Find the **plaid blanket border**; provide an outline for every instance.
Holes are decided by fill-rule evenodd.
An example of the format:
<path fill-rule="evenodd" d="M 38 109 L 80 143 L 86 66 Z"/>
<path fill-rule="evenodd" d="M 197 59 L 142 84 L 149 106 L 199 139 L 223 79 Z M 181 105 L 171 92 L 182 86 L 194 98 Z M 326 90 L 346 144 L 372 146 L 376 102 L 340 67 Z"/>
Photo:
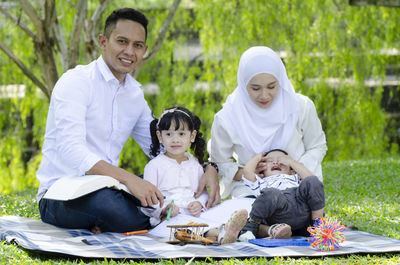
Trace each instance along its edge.
<path fill-rule="evenodd" d="M 310 247 L 298 246 L 276 247 L 262 247 L 254 244 L 241 242 L 218 246 L 207 246 L 196 244 L 188 244 L 183 246 L 167 244 L 158 238 L 146 235 L 124 236 L 119 233 L 104 233 L 95 235 L 84 229 L 64 229 L 49 225 L 37 220 L 13 216 L 1 216 L 0 221 L 0 240 L 16 244 L 28 250 L 39 251 L 56 256 L 61 255 L 66 256 L 93 258 L 119 258 L 142 259 L 209 257 L 229 258 L 234 257 L 273 257 L 277 256 L 294 257 L 315 257 L 354 254 L 400 252 L 400 240 L 393 239 L 360 231 L 345 230 L 346 241 L 341 244 L 341 248 L 335 251 L 321 252 Z"/>

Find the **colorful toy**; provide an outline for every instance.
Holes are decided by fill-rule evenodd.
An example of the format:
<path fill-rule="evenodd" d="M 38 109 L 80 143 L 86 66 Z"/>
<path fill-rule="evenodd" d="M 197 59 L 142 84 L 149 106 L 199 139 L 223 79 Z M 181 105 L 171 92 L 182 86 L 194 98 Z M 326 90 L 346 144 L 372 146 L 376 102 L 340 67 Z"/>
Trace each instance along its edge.
<path fill-rule="evenodd" d="M 327 217 L 323 217 L 325 218 L 320 218 L 316 220 L 313 226 L 306 228 L 311 235 L 310 242 L 312 247 L 320 249 L 322 251 L 332 251 L 336 249 L 340 248 L 339 243 L 342 243 L 345 239 L 343 232 L 346 226 L 341 225 L 339 220 L 338 222 L 335 218 Z"/>

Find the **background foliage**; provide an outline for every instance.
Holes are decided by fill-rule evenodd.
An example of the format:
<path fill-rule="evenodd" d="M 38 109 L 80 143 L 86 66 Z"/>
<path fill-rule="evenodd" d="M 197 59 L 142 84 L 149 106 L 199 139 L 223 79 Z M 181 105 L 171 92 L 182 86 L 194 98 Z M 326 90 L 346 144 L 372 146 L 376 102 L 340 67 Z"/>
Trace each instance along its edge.
<path fill-rule="evenodd" d="M 347 0 L 330 1 L 326 0 L 237 0 L 221 1 L 199 0 L 183 2 L 177 12 L 166 40 L 154 59 L 142 68 L 138 79 L 142 84 L 155 83 L 159 88 L 156 94 L 145 94 L 156 117 L 160 114 L 162 109 L 174 105 L 183 105 L 198 114 L 203 122 L 203 131 L 208 139 L 214 114 L 219 110 L 227 95 L 233 91 L 236 85 L 236 72 L 241 53 L 253 45 L 266 45 L 279 52 L 285 62 L 289 76 L 297 92 L 303 93 L 313 99 L 322 122 L 328 141 L 328 151 L 326 160 L 344 160 L 365 157 L 377 157 L 399 153 L 396 142 L 390 142 L 385 130 L 388 118 L 381 106 L 383 87 L 379 84 L 372 88 L 365 85 L 365 81 L 372 79 L 383 81 L 390 66 L 399 65 L 400 55 L 388 55 L 388 51 L 400 46 L 400 29 L 399 25 L 400 9 L 374 6 L 360 7 L 349 6 Z M 25 84 L 27 90 L 24 98 L 1 97 L 0 102 L 0 191 L 5 193 L 36 185 L 35 176 L 41 157 L 40 150 L 43 140 L 48 102 L 6 56 L 0 52 L 0 85 L 15 84 Z M 103 20 L 116 7 L 129 6 L 142 10 L 150 20 L 148 43 L 152 46 L 171 1 L 130 1 L 116 0 L 111 3 L 103 16 Z M 0 16 L 0 39 L 5 42 L 38 73 L 37 60 L 30 44 L 22 33 Z M 137 173 L 141 172 L 148 159 L 133 141 L 129 141 L 121 157 L 122 166 Z M 70 17 L 69 8 L 61 9 L 66 1 L 57 1 L 59 12 L 66 17 Z M 203 50 L 198 54 L 193 50 L 187 51 L 185 47 L 199 43 Z M 96 1 L 91 1 L 88 12 L 93 12 Z M 80 63 L 88 63 L 87 58 L 81 57 Z M 72 26 L 67 23 L 62 26 L 67 28 Z M 18 6 L 13 10 L 18 14 Z"/>

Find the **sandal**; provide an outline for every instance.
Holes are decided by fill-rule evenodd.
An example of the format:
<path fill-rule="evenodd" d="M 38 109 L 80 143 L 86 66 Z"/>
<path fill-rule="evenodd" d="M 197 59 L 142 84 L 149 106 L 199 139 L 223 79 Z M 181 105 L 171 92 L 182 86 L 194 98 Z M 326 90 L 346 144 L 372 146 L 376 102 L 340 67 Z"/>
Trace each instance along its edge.
<path fill-rule="evenodd" d="M 224 229 L 220 232 L 218 240 L 221 244 L 225 244 L 237 242 L 236 241 L 240 232 L 245 225 L 247 220 L 248 214 L 247 210 L 243 209 L 242 210 L 236 211 L 232 214 L 231 218 L 228 221 L 224 226 Z"/>
<path fill-rule="evenodd" d="M 268 238 L 277 239 L 288 239 L 291 237 L 292 233 L 290 225 L 284 223 L 280 223 L 278 224 L 274 224 L 269 227 L 267 234 L 268 234 Z"/>
<path fill-rule="evenodd" d="M 250 218 L 248 218 L 246 223 L 245 225 L 240 232 L 240 235 L 247 233 L 245 232 L 251 232 L 257 239 L 258 234 L 259 226 L 261 224 L 254 221 Z"/>

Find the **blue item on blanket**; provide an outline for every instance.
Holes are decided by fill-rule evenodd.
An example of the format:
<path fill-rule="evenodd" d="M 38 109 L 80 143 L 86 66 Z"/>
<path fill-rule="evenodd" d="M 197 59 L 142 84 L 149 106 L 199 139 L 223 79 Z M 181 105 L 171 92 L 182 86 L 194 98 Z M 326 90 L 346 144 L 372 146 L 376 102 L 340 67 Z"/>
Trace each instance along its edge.
<path fill-rule="evenodd" d="M 214 257 L 218 258 L 239 257 L 316 257 L 338 255 L 345 255 L 361 253 L 379 253 L 400 252 L 400 240 L 393 239 L 364 232 L 347 229 L 344 232 L 347 240 L 341 244 L 341 248 L 334 251 L 327 251 L 323 252 L 310 247 L 287 246 L 277 247 L 264 247 L 246 242 L 238 242 L 216 246 L 212 245 L 188 244 L 183 246 L 167 244 L 161 239 L 153 236 L 149 233 L 141 235 L 125 236 L 121 233 L 109 233 L 93 234 L 89 231 L 84 229 L 65 229 L 46 224 L 39 220 L 25 218 L 14 216 L 0 216 L 0 241 L 16 244 L 22 248 L 34 251 L 38 251 L 56 256 L 69 256 L 74 257 L 97 258 L 161 259 L 180 258 L 188 258 L 195 257 L 199 258 Z"/>
<path fill-rule="evenodd" d="M 295 239 L 252 239 L 248 240 L 248 242 L 259 246 L 268 247 L 273 247 L 292 246 L 310 246 L 310 243 L 307 238 L 297 238 Z"/>

